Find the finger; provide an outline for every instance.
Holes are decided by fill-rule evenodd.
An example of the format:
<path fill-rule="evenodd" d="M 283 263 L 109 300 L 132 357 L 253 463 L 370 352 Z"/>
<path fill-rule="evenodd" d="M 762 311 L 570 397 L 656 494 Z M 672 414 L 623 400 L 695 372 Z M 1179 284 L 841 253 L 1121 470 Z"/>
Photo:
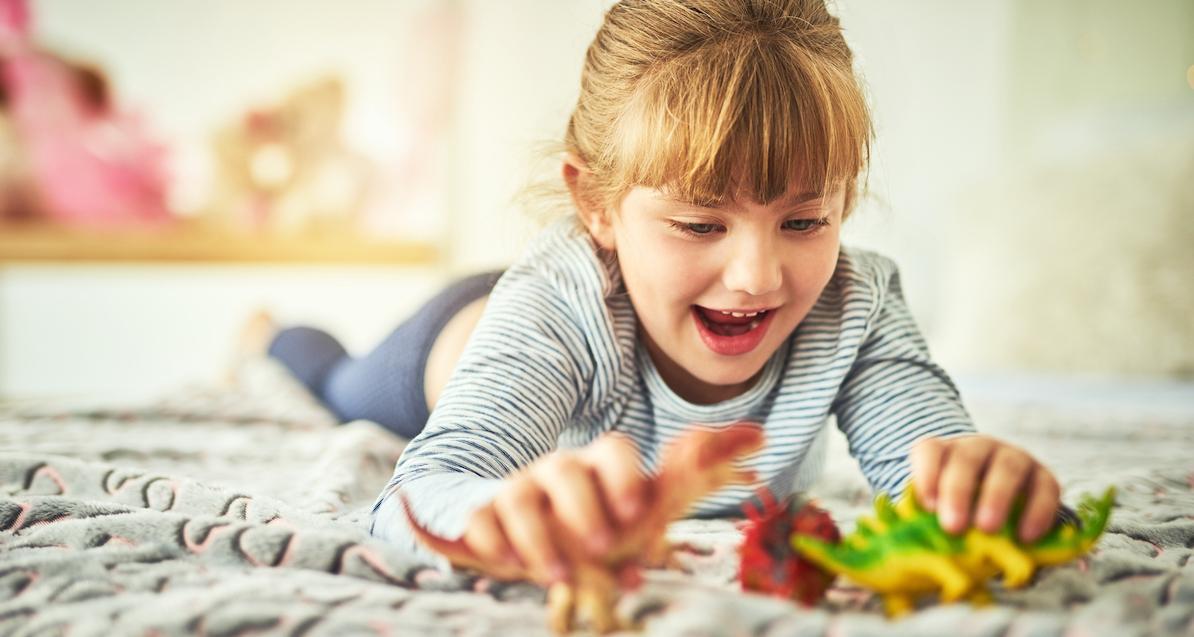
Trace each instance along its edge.
<path fill-rule="evenodd" d="M 640 460 L 637 448 L 628 437 L 618 434 L 604 436 L 595 443 L 589 453 L 599 486 L 608 510 L 612 510 L 623 526 L 631 523 L 643 509 L 646 496 L 646 478 L 639 470 Z"/>
<path fill-rule="evenodd" d="M 494 508 L 510 542 L 522 562 L 528 566 L 532 579 L 548 584 L 567 581 L 569 573 L 558 552 L 548 526 L 547 499 L 536 483 L 527 476 L 510 478 L 510 483 L 494 501 Z"/>
<path fill-rule="evenodd" d="M 943 458 L 946 452 L 946 446 L 945 441 L 939 438 L 924 438 L 915 443 L 910 454 L 911 473 L 915 491 L 922 506 L 929 511 L 935 510 L 938 497 L 937 488 Z"/>
<path fill-rule="evenodd" d="M 976 436 L 969 436 L 964 438 L 953 439 L 949 441 L 947 454 L 944 459 L 937 487 L 939 496 L 938 512 L 941 525 L 949 533 L 960 533 L 969 526 L 970 514 L 976 489 L 994 446 L 989 440 Z"/>
<path fill-rule="evenodd" d="M 484 564 L 493 565 L 487 569 L 487 574 L 500 579 L 516 579 L 527 570 L 506 535 L 494 507 L 490 505 L 477 510 L 472 516 L 463 538 L 465 542 Z"/>
<path fill-rule="evenodd" d="M 621 588 L 625 590 L 636 590 L 641 586 L 644 580 L 640 566 L 635 563 L 629 563 L 617 570 L 617 579 Z"/>
<path fill-rule="evenodd" d="M 613 532 L 610 519 L 591 468 L 570 454 L 556 454 L 556 457 L 541 463 L 535 473 L 540 485 L 547 496 L 552 513 L 571 536 L 582 541 L 590 553 L 595 556 L 604 555 L 612 543 Z"/>
<path fill-rule="evenodd" d="M 1060 486 L 1055 477 L 1046 469 L 1038 463 L 1030 480 L 1027 501 L 1019 525 L 1018 534 L 1022 542 L 1032 542 L 1047 533 L 1054 523 L 1060 502 Z"/>
<path fill-rule="evenodd" d="M 975 526 L 988 533 L 996 533 L 1006 520 L 1013 501 L 1017 496 L 1032 473 L 1034 464 L 1033 459 L 1021 450 L 1012 446 L 1002 445 L 996 448 L 992 454 L 987 470 L 984 475 L 977 504 Z"/>

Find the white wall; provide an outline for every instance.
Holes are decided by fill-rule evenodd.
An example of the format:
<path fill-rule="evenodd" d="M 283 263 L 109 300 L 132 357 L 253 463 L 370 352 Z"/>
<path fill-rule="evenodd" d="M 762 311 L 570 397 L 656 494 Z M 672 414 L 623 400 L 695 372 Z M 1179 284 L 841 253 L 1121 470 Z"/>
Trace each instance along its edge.
<path fill-rule="evenodd" d="M 572 0 L 565 2 L 539 0 L 467 1 L 467 47 L 462 62 L 454 173 L 460 185 L 454 200 L 456 229 L 450 237 L 455 263 L 469 270 L 505 264 L 514 258 L 537 226 L 516 206 L 515 198 L 532 180 L 555 167 L 537 161 L 542 143 L 560 140 L 579 90 L 579 79 L 585 51 L 600 23 L 605 7 L 611 4 L 604 0 Z"/>
<path fill-rule="evenodd" d="M 853 0 L 839 3 L 841 20 L 872 100 L 876 135 L 871 186 L 874 196 L 863 204 L 844 229 L 844 241 L 889 254 L 900 265 L 906 295 L 922 328 L 933 338 L 945 299 L 940 298 L 940 271 L 947 265 L 943 261 L 942 219 L 966 212 L 950 208 L 954 192 L 977 177 L 997 170 L 1003 161 L 1002 148 L 1009 54 L 1011 2 L 959 2 L 923 0 L 915 6 L 878 0 Z"/>
<path fill-rule="evenodd" d="M 281 322 L 318 325 L 338 336 L 350 351 L 364 352 L 435 291 L 443 277 L 430 269 L 287 267 L 167 266 L 66 266 L 9 266 L 0 271 L 0 396 L 64 395 L 115 400 L 146 400 L 181 384 L 219 381 L 232 364 L 239 330 L 255 309 L 268 308 Z"/>

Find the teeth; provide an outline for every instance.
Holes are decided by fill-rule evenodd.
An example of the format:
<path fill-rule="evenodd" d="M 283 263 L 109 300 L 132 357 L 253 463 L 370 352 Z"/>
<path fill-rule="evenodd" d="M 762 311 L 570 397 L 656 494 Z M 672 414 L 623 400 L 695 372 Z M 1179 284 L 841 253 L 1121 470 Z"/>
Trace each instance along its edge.
<path fill-rule="evenodd" d="M 749 328 L 753 330 L 754 329 L 759 325 L 761 321 L 759 320 L 754 320 L 749 324 Z"/>
<path fill-rule="evenodd" d="M 732 316 L 738 318 L 746 317 L 750 317 L 757 316 L 760 312 L 756 311 L 747 313 L 736 312 L 726 311 L 720 311 L 721 315 Z"/>

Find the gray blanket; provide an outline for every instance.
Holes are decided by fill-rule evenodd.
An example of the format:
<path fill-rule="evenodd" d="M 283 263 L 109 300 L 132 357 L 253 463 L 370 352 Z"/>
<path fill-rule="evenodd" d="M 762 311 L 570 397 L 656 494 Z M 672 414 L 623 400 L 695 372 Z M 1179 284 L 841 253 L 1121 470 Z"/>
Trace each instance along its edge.
<path fill-rule="evenodd" d="M 332 418 L 277 368 L 261 360 L 248 367 L 236 387 L 188 387 L 157 403 L 130 410 L 91 405 L 8 404 L 0 407 L 0 635 L 139 635 L 546 634 L 542 591 L 531 585 L 493 582 L 467 573 L 442 572 L 367 536 L 368 506 L 388 477 L 404 442 L 366 421 L 335 427 Z M 899 622 L 884 619 L 877 598 L 842 581 L 815 610 L 735 589 L 737 528 L 729 521 L 686 521 L 674 525 L 670 534 L 704 549 L 685 556 L 685 572 L 652 572 L 644 588 L 623 598 L 618 613 L 642 622 L 648 634 L 725 635 L 1063 635 L 1194 634 L 1194 565 L 1188 564 L 1194 540 L 1194 409 L 1153 409 L 1139 403 L 1091 410 L 1081 401 L 1055 405 L 1001 400 L 970 402 L 981 429 L 1020 444 L 1042 459 L 1061 477 L 1071 505 L 1078 493 L 1116 484 L 1120 495 L 1110 529 L 1091 556 L 1069 566 L 1043 570 L 1026 590 L 995 590 L 995 607 L 929 604 Z M 847 531 L 871 500 L 860 472 L 835 436 L 828 471 L 813 493 Z"/>

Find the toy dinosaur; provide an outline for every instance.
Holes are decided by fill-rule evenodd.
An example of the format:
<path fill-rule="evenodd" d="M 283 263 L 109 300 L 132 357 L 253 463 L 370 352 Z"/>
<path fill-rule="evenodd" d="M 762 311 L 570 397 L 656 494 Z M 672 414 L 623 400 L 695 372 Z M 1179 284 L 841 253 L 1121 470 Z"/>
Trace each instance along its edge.
<path fill-rule="evenodd" d="M 749 484 L 755 481 L 755 473 L 734 466 L 735 462 L 758 450 L 763 444 L 763 431 L 756 425 L 741 423 L 718 429 L 694 429 L 664 449 L 659 472 L 653 477 L 650 491 L 655 499 L 639 521 L 633 527 L 621 529 L 608 553 L 596 560 L 576 543 L 562 542 L 557 545 L 574 569 L 571 582 L 553 584 L 548 591 L 549 624 L 556 633 L 570 632 L 576 620 L 587 619 L 597 633 L 606 633 L 619 628 L 613 612 L 619 591 L 617 575 L 623 568 L 667 563 L 672 549 L 665 537 L 668 523 L 681 517 L 702 497 L 729 484 Z M 417 539 L 432 550 L 446 557 L 455 566 L 487 572 L 486 564 L 460 540 L 450 540 L 434 535 L 417 521 L 405 497 L 400 494 L 409 524 Z M 557 528 L 554 537 L 566 537 Z M 529 573 L 522 573 L 519 579 L 530 579 Z"/>
<path fill-rule="evenodd" d="M 913 609 L 919 597 L 939 593 L 942 603 L 966 599 L 979 605 L 991 602 L 986 581 L 1000 574 L 1006 588 L 1018 588 L 1029 582 L 1038 567 L 1063 564 L 1086 554 L 1094 545 L 1105 529 L 1114 500 L 1114 488 L 1109 488 L 1100 500 L 1085 494 L 1078 505 L 1078 523 L 1061 522 L 1036 541 L 1026 544 L 1016 539 L 1015 531 L 1023 506 L 1022 497 L 998 532 L 987 533 L 973 527 L 958 535 L 948 533 L 940 526 L 937 515 L 920 507 L 913 489 L 909 487 L 898 504 L 893 506 L 885 493 L 875 500 L 875 518 L 859 518 L 855 532 L 836 543 L 796 532 L 791 539 L 792 548 L 812 561 L 882 595 L 888 616 L 899 616 Z"/>
<path fill-rule="evenodd" d="M 740 558 L 739 579 L 743 590 L 763 593 L 800 602 L 806 606 L 813 606 L 822 598 L 836 577 L 836 573 L 828 570 L 794 552 L 791 545 L 791 537 L 795 534 L 817 537 L 832 543 L 840 542 L 840 530 L 827 512 L 799 496 L 793 496 L 780 505 L 769 489 L 760 488 L 757 494 L 763 506 L 761 510 L 750 503 L 742 505 L 748 519 L 743 528 L 743 539 L 739 552 Z"/>

